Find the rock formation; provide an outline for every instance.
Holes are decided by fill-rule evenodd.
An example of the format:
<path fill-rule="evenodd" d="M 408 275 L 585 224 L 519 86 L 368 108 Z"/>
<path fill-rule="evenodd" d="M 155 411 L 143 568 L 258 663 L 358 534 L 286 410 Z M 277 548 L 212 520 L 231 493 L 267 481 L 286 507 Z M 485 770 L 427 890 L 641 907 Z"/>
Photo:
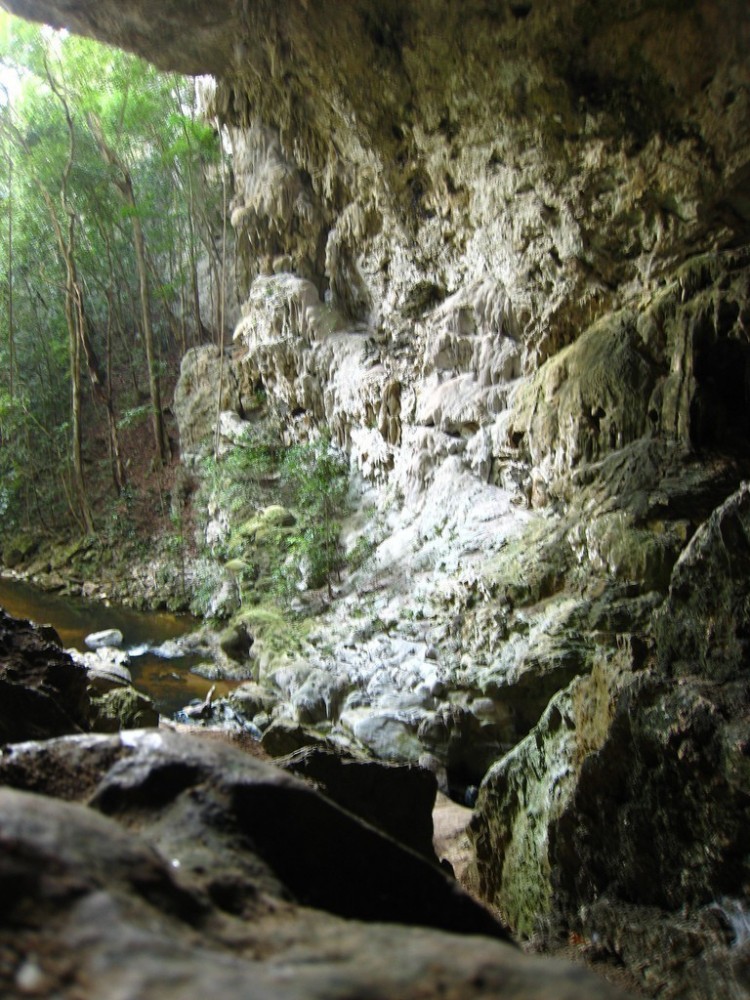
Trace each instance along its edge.
<path fill-rule="evenodd" d="M 32 739 L 40 739 L 87 731 L 90 706 L 86 671 L 73 663 L 68 655 L 63 652 L 54 630 L 36 627 L 27 622 L 19 624 L 0 609 L 0 742 L 9 743 Z"/>
<path fill-rule="evenodd" d="M 335 675 L 345 695 L 329 720 L 375 752 L 415 760 L 428 751 L 454 788 L 484 780 L 474 827 L 483 889 L 521 934 L 548 928 L 582 934 L 642 971 L 651 984 L 707 995 L 718 963 L 726 969 L 717 989 L 741 991 L 750 873 L 743 821 L 748 803 L 745 566 L 750 376 L 750 65 L 750 18 L 745 0 L 642 0 L 608 5 L 589 0 L 351 0 L 256 0 L 150 4 L 133 0 L 7 0 L 6 7 L 132 48 L 163 66 L 218 77 L 209 106 L 231 131 L 236 181 L 232 215 L 246 287 L 226 396 L 228 439 L 251 413 L 258 388 L 292 441 L 325 423 L 373 490 L 383 523 L 375 565 L 350 579 L 317 635 L 307 636 L 304 671 L 258 658 L 259 672 L 292 703 L 313 669 Z M 191 453 L 214 434 L 186 382 L 217 365 L 210 351 L 186 361 L 181 390 L 183 445 Z M 662 957 L 669 937 L 684 944 L 685 961 Z M 713 942 L 721 958 L 692 961 Z"/>
<path fill-rule="evenodd" d="M 126 728 L 157 726 L 159 718 L 151 700 L 132 686 L 130 673 L 121 660 L 128 657 L 120 650 L 99 648 L 96 653 L 79 654 L 76 650 L 64 651 L 53 628 L 13 619 L 0 609 L 0 743 L 16 743 L 29 740 L 42 740 L 92 730 L 114 732 Z"/>
<path fill-rule="evenodd" d="M 0 985 L 4 996 L 192 998 L 210 992 L 223 997 L 415 997 L 592 998 L 623 996 L 576 966 L 526 957 L 502 940 L 503 929 L 440 870 L 354 818 L 299 781 L 238 751 L 191 738 L 136 730 L 120 737 L 86 736 L 17 745 L 0 754 L 0 885 L 4 902 L 0 925 Z"/>

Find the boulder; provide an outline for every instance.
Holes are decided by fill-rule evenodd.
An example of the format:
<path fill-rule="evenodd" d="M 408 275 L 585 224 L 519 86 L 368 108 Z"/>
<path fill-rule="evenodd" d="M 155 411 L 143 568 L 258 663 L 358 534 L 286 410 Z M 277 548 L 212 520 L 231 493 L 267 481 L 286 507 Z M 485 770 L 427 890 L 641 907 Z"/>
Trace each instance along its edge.
<path fill-rule="evenodd" d="M 0 609 L 0 743 L 10 743 L 33 739 L 42 739 L 88 730 L 89 698 L 87 687 L 87 673 L 44 632 L 31 623 L 15 620 Z"/>
<path fill-rule="evenodd" d="M 150 698 L 130 686 L 109 690 L 100 697 L 91 698 L 91 729 L 97 732 L 112 733 L 120 730 L 156 727 L 159 723 L 159 714 Z"/>
<path fill-rule="evenodd" d="M 87 635 L 85 639 L 85 643 L 90 649 L 95 650 L 104 647 L 120 647 L 123 642 L 123 633 L 118 629 L 112 628 Z"/>
<path fill-rule="evenodd" d="M 746 810 L 750 795 L 750 770 L 748 766 L 750 686 L 746 635 L 750 592 L 750 487 L 744 486 L 720 505 L 697 532 L 674 567 L 667 600 L 654 617 L 651 647 L 639 636 L 620 636 L 618 650 L 599 656 L 590 675 L 578 678 L 554 698 L 530 735 L 491 768 L 482 784 L 471 829 L 476 855 L 476 875 L 480 890 L 516 931 L 527 936 L 545 927 L 573 933 L 630 966 L 650 991 L 688 997 L 740 996 L 746 982 L 742 915 L 750 871 Z"/>
<path fill-rule="evenodd" d="M 70 648 L 68 652 L 75 662 L 83 666 L 87 673 L 89 686 L 92 692 L 100 694 L 117 687 L 130 685 L 132 681 L 132 676 L 128 667 L 130 660 L 128 654 L 123 651 L 107 646 L 97 648 L 94 652 L 82 652 Z"/>
<path fill-rule="evenodd" d="M 224 653 L 235 661 L 242 662 L 247 658 L 254 641 L 243 624 L 227 626 L 220 634 L 218 640 L 219 646 Z"/>
<path fill-rule="evenodd" d="M 656 618 L 659 663 L 663 673 L 687 680 L 698 677 L 721 684 L 742 679 L 746 674 L 748 663 L 748 633 L 750 625 L 750 484 L 746 483 L 715 510 L 690 541 L 675 566 L 670 583 L 668 598 Z"/>
<path fill-rule="evenodd" d="M 379 759 L 384 761 L 417 763 L 423 750 L 417 736 L 419 720 L 412 711 L 376 707 L 370 708 L 365 707 L 347 709 L 341 714 L 340 726 Z"/>
<path fill-rule="evenodd" d="M 12 538 L 4 544 L 2 551 L 2 564 L 11 570 L 22 563 L 28 561 L 37 552 L 39 545 L 39 539 L 31 535 L 19 534 Z"/>
<path fill-rule="evenodd" d="M 502 729 L 495 725 L 494 703 L 489 699 L 482 699 L 482 703 L 486 702 L 491 708 L 485 710 L 481 717 L 476 714 L 473 705 L 452 704 L 443 706 L 435 713 L 425 718 L 419 726 L 418 735 L 420 742 L 432 757 L 436 758 L 445 769 L 450 787 L 460 793 L 468 784 L 479 783 L 490 765 L 502 755 L 503 735 Z"/>
<path fill-rule="evenodd" d="M 318 745 L 325 742 L 324 737 L 312 732 L 293 720 L 282 717 L 274 720 L 263 732 L 262 741 L 263 750 L 273 758 L 283 757 L 303 747 Z"/>
<path fill-rule="evenodd" d="M 615 1000 L 621 993 L 578 966 L 526 956 L 504 940 L 505 930 L 436 867 L 353 817 L 304 783 L 230 747 L 158 731 L 68 739 L 20 746 L 0 754 L 0 896 L 4 901 L 0 932 L 0 989 L 5 997 L 54 996 L 67 1000 L 82 996 L 165 997 L 186 1000 L 200 995 L 274 997 L 284 1000 L 445 996 L 507 1000 Z"/>
<path fill-rule="evenodd" d="M 248 681 L 239 685 L 227 696 L 227 700 L 235 709 L 246 717 L 251 718 L 262 712 L 270 712 L 278 700 L 276 695 L 262 685 L 252 681 Z"/>
<path fill-rule="evenodd" d="M 416 766 L 390 764 L 365 758 L 334 746 L 309 746 L 294 752 L 278 762 L 284 769 L 314 782 L 327 796 L 344 808 L 372 824 L 400 842 L 434 861 L 432 813 L 437 790 L 437 781 L 432 773 Z"/>
<path fill-rule="evenodd" d="M 102 694 L 115 688 L 125 687 L 131 684 L 132 678 L 130 672 L 127 668 L 110 664 L 88 667 L 87 672 L 89 687 L 92 694 Z"/>
<path fill-rule="evenodd" d="M 352 688 L 353 682 L 346 674 L 331 671 L 315 669 L 309 673 L 300 687 L 292 691 L 291 700 L 299 722 L 304 725 L 313 725 L 323 722 L 336 720 L 346 696 Z"/>

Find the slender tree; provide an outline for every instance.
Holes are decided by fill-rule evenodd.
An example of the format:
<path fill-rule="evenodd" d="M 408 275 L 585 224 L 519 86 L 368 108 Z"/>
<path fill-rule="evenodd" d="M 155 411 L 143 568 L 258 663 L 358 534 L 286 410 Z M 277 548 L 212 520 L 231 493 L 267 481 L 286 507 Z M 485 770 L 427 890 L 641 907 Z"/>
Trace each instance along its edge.
<path fill-rule="evenodd" d="M 116 491 L 126 482 L 117 414 L 132 424 L 147 399 L 159 464 L 167 459 L 162 406 L 161 364 L 176 361 L 176 352 L 203 338 L 198 263 L 211 247 L 210 270 L 217 269 L 215 240 L 221 210 L 214 129 L 194 119 L 190 107 L 193 83 L 163 75 L 135 58 L 79 38 L 17 22 L 0 11 L 0 62 L 18 72 L 12 107 L 0 97 L 0 263 L 5 297 L 0 312 L 0 503 L 6 530 L 12 517 L 29 518 L 37 507 L 48 524 L 65 517 L 63 502 L 82 529 L 92 528 L 91 504 L 103 496 L 104 442 Z M 88 389 L 108 419 L 106 439 L 92 413 Z"/>
<path fill-rule="evenodd" d="M 8 285 L 7 298 L 8 344 L 9 361 L 8 366 L 9 396 L 12 405 L 14 398 L 15 344 L 13 285 L 14 270 L 13 251 L 13 149 L 10 142 L 6 142 L 7 178 L 8 189 L 7 198 L 7 281 Z M 7 89 L 3 88 L 5 92 L 5 105 L 4 112 L 10 120 L 12 114 L 12 107 Z"/>
<path fill-rule="evenodd" d="M 149 272 L 145 241 L 131 174 L 127 165 L 105 138 L 101 123 L 93 112 L 89 112 L 88 121 L 102 156 L 107 164 L 114 168 L 112 179 L 130 213 L 139 281 L 141 317 L 147 360 L 151 406 L 151 416 L 156 458 L 161 465 L 166 464 L 168 456 L 161 398 L 161 390 L 151 317 Z"/>

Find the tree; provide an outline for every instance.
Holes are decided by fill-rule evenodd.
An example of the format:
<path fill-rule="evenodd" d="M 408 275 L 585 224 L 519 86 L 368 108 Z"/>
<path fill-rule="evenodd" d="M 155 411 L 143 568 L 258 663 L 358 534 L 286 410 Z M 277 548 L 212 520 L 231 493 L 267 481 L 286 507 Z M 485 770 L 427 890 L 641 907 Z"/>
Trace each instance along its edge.
<path fill-rule="evenodd" d="M 82 452 L 80 354 L 84 337 L 84 307 L 75 261 L 75 233 L 77 216 L 69 201 L 69 180 L 75 153 L 75 132 L 67 103 L 54 80 L 48 64 L 46 52 L 38 44 L 28 47 L 32 57 L 29 62 L 46 80 L 52 92 L 59 101 L 64 111 L 68 134 L 67 149 L 57 180 L 58 201 L 38 173 L 31 173 L 31 179 L 46 207 L 61 259 L 65 269 L 65 315 L 68 330 L 71 380 L 71 400 L 73 483 L 76 502 L 70 509 L 80 516 L 83 528 L 93 532 L 93 519 L 85 487 Z M 32 147 L 8 114 L 1 123 L 6 135 L 12 136 L 28 158 L 32 160 Z M 92 377 L 97 384 L 98 372 L 94 369 Z"/>
<path fill-rule="evenodd" d="M 89 403 L 92 398 L 107 413 L 107 457 L 117 493 L 126 479 L 118 436 L 118 412 L 135 412 L 143 402 L 141 385 L 146 381 L 159 462 L 167 458 L 159 380 L 163 358 L 175 363 L 175 352 L 202 338 L 197 272 L 198 247 L 211 242 L 206 228 L 218 231 L 219 186 L 210 176 L 218 157 L 213 129 L 197 121 L 190 107 L 194 84 L 165 75 L 133 57 L 79 38 L 26 24 L 0 12 L 0 61 L 17 74 L 17 84 L 0 104 L 0 220 L 6 239 L 0 240 L 0 279 L 7 308 L 0 310 L 0 369 L 7 377 L 0 392 L 0 475 L 9 500 L 4 517 L 42 515 L 48 523 L 64 515 L 59 502 L 61 476 L 70 516 L 88 531 L 95 526 L 90 501 L 102 493 L 98 423 Z M 201 198 L 177 194 L 187 189 L 212 192 L 210 208 L 199 204 Z"/>
<path fill-rule="evenodd" d="M 13 148 L 11 143 L 6 142 L 5 147 L 7 167 L 7 313 L 8 339 L 8 381 L 10 402 L 13 403 L 14 393 L 15 352 L 13 302 Z M 10 119 L 12 108 L 7 88 L 3 88 L 5 97 L 2 113 Z"/>
<path fill-rule="evenodd" d="M 145 241 L 131 173 L 127 165 L 105 138 L 101 123 L 93 112 L 88 112 L 88 121 L 105 162 L 115 169 L 112 178 L 129 211 L 132 227 L 139 282 L 141 317 L 147 360 L 151 408 L 151 416 L 156 456 L 161 466 L 167 463 L 168 454 L 161 399 L 161 392 L 151 315 L 149 271 Z"/>

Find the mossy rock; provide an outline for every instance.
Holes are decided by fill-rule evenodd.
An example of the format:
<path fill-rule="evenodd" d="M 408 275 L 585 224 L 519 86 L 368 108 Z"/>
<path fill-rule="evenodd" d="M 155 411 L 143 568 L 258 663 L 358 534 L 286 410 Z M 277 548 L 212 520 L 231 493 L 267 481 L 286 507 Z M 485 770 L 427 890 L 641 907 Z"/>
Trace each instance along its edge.
<path fill-rule="evenodd" d="M 293 514 L 285 508 L 275 505 L 265 509 L 254 517 L 238 526 L 232 533 L 227 546 L 231 564 L 237 565 L 240 563 L 251 564 L 257 575 L 261 577 L 268 576 L 273 568 L 281 563 L 287 551 L 288 541 L 294 531 L 295 519 Z"/>
<path fill-rule="evenodd" d="M 561 818 L 574 801 L 584 760 L 597 753 L 609 737 L 620 690 L 630 682 L 632 664 L 627 648 L 599 656 L 590 675 L 576 678 L 554 697 L 530 734 L 491 767 L 483 779 L 469 833 L 475 853 L 475 875 L 481 896 L 492 904 L 517 935 L 527 939 L 545 925 L 555 909 L 555 839 Z"/>
<path fill-rule="evenodd" d="M 91 721 L 92 730 L 100 732 L 115 732 L 127 729 L 149 728 L 158 726 L 159 714 L 150 698 L 129 685 L 106 692 L 102 697 L 91 699 L 92 716 Z"/>
<path fill-rule="evenodd" d="M 299 620 L 286 616 L 280 606 L 266 603 L 244 608 L 233 620 L 235 625 L 244 627 L 253 640 L 253 650 L 259 663 L 261 673 L 267 673 L 279 658 L 293 655 L 300 650 L 304 637 L 310 626 L 306 620 Z"/>
<path fill-rule="evenodd" d="M 223 652 L 233 660 L 240 662 L 247 658 L 254 641 L 244 623 L 229 625 L 220 633 L 218 643 Z"/>
<path fill-rule="evenodd" d="M 292 512 L 280 505 L 271 505 L 264 509 L 261 515 L 262 520 L 269 526 L 285 528 L 292 527 L 296 524 L 296 519 Z"/>
<path fill-rule="evenodd" d="M 225 565 L 225 567 L 229 572 L 238 577 L 243 576 L 248 576 L 252 574 L 253 568 L 252 564 L 240 558 L 232 558 Z"/>
<path fill-rule="evenodd" d="M 304 747 L 317 746 L 326 747 L 325 737 L 291 720 L 281 718 L 274 721 L 264 732 L 261 743 L 264 750 L 273 758 L 284 757 Z"/>
<path fill-rule="evenodd" d="M 277 695 L 262 685 L 250 681 L 242 684 L 238 687 L 228 696 L 228 700 L 232 707 L 239 711 L 248 718 L 252 718 L 261 713 L 270 713 L 277 701 Z"/>
<path fill-rule="evenodd" d="M 288 629 L 288 623 L 280 608 L 268 605 L 263 605 L 242 611 L 236 618 L 235 621 L 242 624 L 256 640 L 264 639 L 280 630 Z"/>
<path fill-rule="evenodd" d="M 644 591 L 656 590 L 666 593 L 673 567 L 684 544 L 683 525 L 654 524 L 653 530 L 635 525 L 632 518 L 625 511 L 617 511 L 597 517 L 589 526 L 586 533 L 590 560 L 595 567 L 599 562 L 610 578 L 639 584 Z"/>
<path fill-rule="evenodd" d="M 563 586 L 565 578 L 571 567 L 572 552 L 562 524 L 541 516 L 530 521 L 518 537 L 510 540 L 504 548 L 486 564 L 483 573 L 486 583 L 493 589 L 497 588 L 516 606 L 532 605 L 558 592 Z"/>
<path fill-rule="evenodd" d="M 280 529 L 286 529 L 294 527 L 296 520 L 293 514 L 285 508 L 279 505 L 273 505 L 266 508 L 255 516 L 241 525 L 236 529 L 235 534 L 245 539 L 253 540 L 260 543 L 270 537 L 275 537 L 274 533 Z"/>
<path fill-rule="evenodd" d="M 55 550 L 50 559 L 50 566 L 53 571 L 68 565 L 76 558 L 81 556 L 91 548 L 94 543 L 93 539 L 87 536 L 84 536 L 72 542 Z"/>
<path fill-rule="evenodd" d="M 10 540 L 4 547 L 2 553 L 3 564 L 9 568 L 13 568 L 26 561 L 35 554 L 39 546 L 39 541 L 31 535 L 19 534 Z"/>
<path fill-rule="evenodd" d="M 225 676 L 221 667 L 209 662 L 206 662 L 191 666 L 189 672 L 210 681 L 222 680 Z"/>

